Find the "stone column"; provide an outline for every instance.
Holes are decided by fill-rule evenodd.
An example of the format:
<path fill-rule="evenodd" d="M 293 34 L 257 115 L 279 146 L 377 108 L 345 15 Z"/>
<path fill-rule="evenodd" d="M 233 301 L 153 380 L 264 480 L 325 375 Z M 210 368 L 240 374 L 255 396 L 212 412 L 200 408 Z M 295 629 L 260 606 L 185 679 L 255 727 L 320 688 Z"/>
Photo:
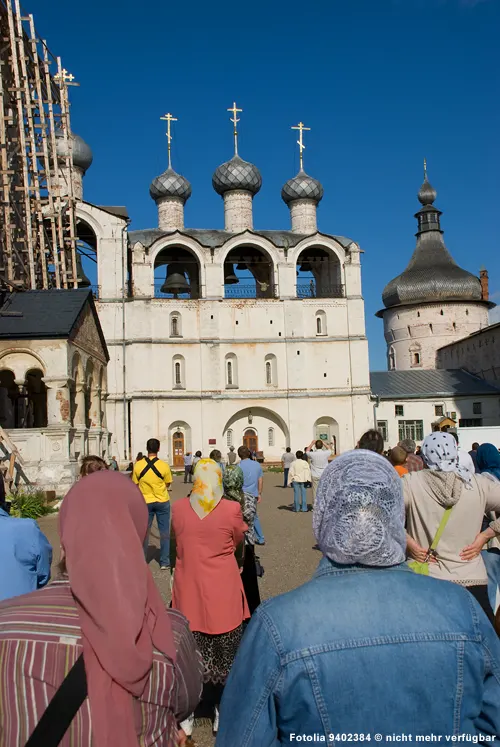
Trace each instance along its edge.
<path fill-rule="evenodd" d="M 85 388 L 83 383 L 77 383 L 75 393 L 75 405 L 74 426 L 86 426 L 86 417 Z"/>
<path fill-rule="evenodd" d="M 177 197 L 165 197 L 167 198 L 157 200 L 158 212 L 158 225 L 161 230 L 167 231 L 184 230 L 184 200 Z"/>
<path fill-rule="evenodd" d="M 59 427 L 62 425 L 69 426 L 71 422 L 70 399 L 68 380 L 63 380 L 43 379 L 47 389 L 47 420 L 48 427 Z"/>
<path fill-rule="evenodd" d="M 245 190 L 232 190 L 224 193 L 225 230 L 234 233 L 239 233 L 244 231 L 253 229 L 252 193 Z"/>
<path fill-rule="evenodd" d="M 309 235 L 317 232 L 317 202 L 309 199 L 299 199 L 293 200 L 290 204 L 291 223 L 292 231 L 300 234 Z"/>

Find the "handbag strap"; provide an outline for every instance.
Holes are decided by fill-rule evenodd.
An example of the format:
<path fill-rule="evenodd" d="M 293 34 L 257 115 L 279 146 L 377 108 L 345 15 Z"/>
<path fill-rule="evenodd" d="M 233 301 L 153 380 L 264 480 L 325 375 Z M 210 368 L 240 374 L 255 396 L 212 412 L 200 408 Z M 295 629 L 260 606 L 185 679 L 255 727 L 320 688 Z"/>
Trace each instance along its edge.
<path fill-rule="evenodd" d="M 28 740 L 25 747 L 57 747 L 60 743 L 74 718 L 87 696 L 87 682 L 84 664 L 83 654 L 81 654 L 65 678 L 48 705 L 41 718 Z"/>
<path fill-rule="evenodd" d="M 443 516 L 441 520 L 434 538 L 430 548 L 431 551 L 435 551 L 440 540 L 449 518 L 450 514 L 452 510 L 453 506 L 446 508 Z"/>

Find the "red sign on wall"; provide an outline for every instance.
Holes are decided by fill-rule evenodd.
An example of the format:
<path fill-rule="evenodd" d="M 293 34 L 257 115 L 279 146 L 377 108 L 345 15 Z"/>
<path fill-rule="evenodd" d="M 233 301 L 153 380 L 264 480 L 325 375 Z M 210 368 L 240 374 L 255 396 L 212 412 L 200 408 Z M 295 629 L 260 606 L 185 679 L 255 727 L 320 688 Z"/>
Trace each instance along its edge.
<path fill-rule="evenodd" d="M 216 445 L 216 439 L 209 439 L 208 443 L 210 444 L 208 445 Z"/>

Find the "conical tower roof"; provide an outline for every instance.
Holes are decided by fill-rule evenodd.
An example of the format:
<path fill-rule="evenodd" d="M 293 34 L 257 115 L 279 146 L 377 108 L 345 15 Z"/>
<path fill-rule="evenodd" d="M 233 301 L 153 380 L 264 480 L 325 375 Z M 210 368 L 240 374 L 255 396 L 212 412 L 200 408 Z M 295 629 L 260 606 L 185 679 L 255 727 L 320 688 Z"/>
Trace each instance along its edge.
<path fill-rule="evenodd" d="M 453 259 L 445 245 L 440 224 L 441 212 L 433 205 L 437 194 L 425 175 L 424 181 L 417 196 L 423 207 L 415 214 L 418 222 L 417 242 L 415 250 L 406 269 L 399 275 L 388 283 L 382 294 L 383 302 L 386 308 L 402 305 L 451 301 L 482 301 L 481 281 L 471 273 L 459 267 Z"/>

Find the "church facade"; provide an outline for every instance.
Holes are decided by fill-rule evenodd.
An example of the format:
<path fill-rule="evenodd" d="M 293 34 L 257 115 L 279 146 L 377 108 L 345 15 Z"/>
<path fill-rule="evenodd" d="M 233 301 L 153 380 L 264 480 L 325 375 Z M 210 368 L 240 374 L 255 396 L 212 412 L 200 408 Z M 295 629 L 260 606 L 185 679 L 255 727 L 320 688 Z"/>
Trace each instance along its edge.
<path fill-rule="evenodd" d="M 359 246 L 353 240 L 318 231 L 315 212 L 324 192 L 320 183 L 302 170 L 282 188 L 282 197 L 291 210 L 291 230 L 260 231 L 253 226 L 252 203 L 261 186 L 261 174 L 255 166 L 241 159 L 237 152 L 214 172 L 212 183 L 224 202 L 224 230 L 185 228 L 184 205 L 191 194 L 191 184 L 170 167 L 151 183 L 150 193 L 158 208 L 158 227 L 129 232 L 126 217 L 114 208 L 101 208 L 82 201 L 78 205 L 79 230 L 92 235 L 97 252 L 99 316 L 109 351 L 107 414 L 113 452 L 123 461 L 144 448 L 148 437 L 160 438 L 163 457 L 180 468 L 185 452 L 219 450 L 225 455 L 230 445 L 246 444 L 268 461 L 279 461 L 285 448 L 300 449 L 319 436 L 339 452 L 353 447 L 361 433 L 373 424 Z"/>

